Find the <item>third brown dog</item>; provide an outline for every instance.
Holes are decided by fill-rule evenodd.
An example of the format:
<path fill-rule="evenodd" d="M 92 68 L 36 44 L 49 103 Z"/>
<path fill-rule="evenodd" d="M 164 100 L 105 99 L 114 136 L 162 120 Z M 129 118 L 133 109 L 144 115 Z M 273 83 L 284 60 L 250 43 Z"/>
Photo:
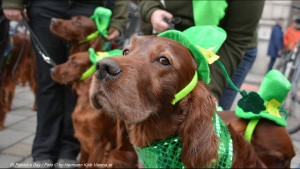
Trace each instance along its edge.
<path fill-rule="evenodd" d="M 36 88 L 37 86 L 36 59 L 30 41 L 29 34 L 19 32 L 11 36 L 12 51 L 11 51 L 10 55 L 6 57 L 3 67 L 2 71 L 3 75 L 2 83 L 0 91 L 1 95 L 0 102 L 1 107 L 0 108 L 0 130 L 4 128 L 4 123 L 6 115 L 11 109 L 13 99 L 16 86 L 20 84 L 20 85 L 24 86 L 28 84 L 32 91 L 35 97 Z M 35 112 L 36 108 L 36 104 L 34 104 L 33 109 Z"/>
<path fill-rule="evenodd" d="M 260 158 L 268 168 L 290 168 L 292 158 L 295 156 L 294 148 L 290 137 L 285 127 L 279 126 L 273 122 L 265 119 L 261 119 L 258 124 L 253 134 L 253 137 L 251 141 L 251 144 Z M 224 112 L 219 112 L 220 117 L 227 123 L 225 124 L 231 124 L 236 131 L 241 134 L 244 135 L 245 130 L 249 120 L 245 120 L 237 117 L 233 111 L 228 111 Z"/>

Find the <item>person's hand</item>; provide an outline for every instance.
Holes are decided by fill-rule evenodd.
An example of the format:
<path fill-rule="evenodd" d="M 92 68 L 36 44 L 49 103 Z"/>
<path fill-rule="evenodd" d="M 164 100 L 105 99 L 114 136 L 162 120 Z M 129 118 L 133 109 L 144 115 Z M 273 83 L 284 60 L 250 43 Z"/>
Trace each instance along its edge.
<path fill-rule="evenodd" d="M 156 33 L 160 33 L 165 31 L 169 29 L 169 25 L 164 20 L 165 18 L 170 19 L 174 18 L 172 17 L 174 16 L 170 13 L 164 10 L 159 9 L 157 10 L 156 10 L 152 13 L 151 18 L 151 23 L 153 28 Z"/>
<path fill-rule="evenodd" d="M 111 40 L 109 41 L 114 40 L 116 39 L 116 38 L 120 36 L 120 32 L 116 29 L 114 28 L 110 28 L 108 32 L 108 35 L 107 40 Z"/>
<path fill-rule="evenodd" d="M 280 56 L 283 54 L 283 50 L 279 50 L 278 53 L 279 57 Z"/>
<path fill-rule="evenodd" d="M 21 22 L 19 21 L 22 21 L 23 16 L 22 15 L 22 11 L 19 9 L 3 9 L 4 16 L 9 20 L 17 21 Z"/>

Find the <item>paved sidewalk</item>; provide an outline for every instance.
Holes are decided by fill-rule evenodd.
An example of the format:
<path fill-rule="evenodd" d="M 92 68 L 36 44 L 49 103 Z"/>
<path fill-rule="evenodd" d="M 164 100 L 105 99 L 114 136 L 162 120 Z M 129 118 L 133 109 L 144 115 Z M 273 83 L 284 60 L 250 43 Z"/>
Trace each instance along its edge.
<path fill-rule="evenodd" d="M 26 163 L 31 161 L 31 150 L 36 128 L 36 112 L 32 110 L 34 98 L 32 93 L 29 88 L 30 87 L 25 86 L 25 87 L 18 86 L 16 89 L 15 96 L 13 102 L 12 109 L 7 115 L 5 123 L 5 129 L 0 132 L 0 168 L 9 168 L 12 163 L 17 163 L 22 162 Z"/>
<path fill-rule="evenodd" d="M 31 157 L 31 153 L 32 143 L 34 138 L 36 126 L 36 112 L 32 111 L 34 97 L 30 90 L 27 86 L 23 87 L 18 86 L 16 90 L 15 97 L 13 102 L 12 109 L 7 115 L 6 121 L 5 123 L 6 129 L 0 131 L 0 168 L 9 168 L 11 164 L 21 163 L 26 164 L 32 161 Z M 246 79 L 246 83 L 241 87 L 247 90 L 258 90 L 258 86 L 262 79 L 262 76 L 257 75 L 249 74 Z M 292 135 L 293 142 L 297 153 L 296 157 L 293 159 L 291 167 L 294 168 L 298 166 L 300 162 L 300 132 Z"/>

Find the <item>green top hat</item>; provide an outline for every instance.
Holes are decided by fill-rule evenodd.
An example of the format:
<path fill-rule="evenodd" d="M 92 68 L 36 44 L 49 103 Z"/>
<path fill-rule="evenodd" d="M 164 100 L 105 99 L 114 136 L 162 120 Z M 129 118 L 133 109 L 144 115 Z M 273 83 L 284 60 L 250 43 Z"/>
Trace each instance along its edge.
<path fill-rule="evenodd" d="M 291 88 L 291 84 L 290 83 L 282 73 L 277 70 L 272 70 L 267 73 L 262 82 L 259 90 L 258 93 L 264 101 L 265 110 L 258 112 L 249 111 L 249 112 L 245 111 L 238 105 L 236 108 L 236 115 L 239 117 L 246 119 L 256 119 L 265 118 L 270 120 L 281 126 L 286 126 L 287 124 L 285 118 L 280 113 L 280 111 L 281 105 L 289 92 Z"/>
<path fill-rule="evenodd" d="M 159 34 L 158 37 L 165 37 L 177 41 L 190 50 L 198 65 L 197 73 L 199 74 L 199 78 L 205 83 L 208 84 L 210 81 L 210 73 L 208 65 L 218 59 L 218 56 L 214 54 L 219 50 L 219 49 L 225 40 L 227 35 L 225 31 L 221 28 L 216 26 L 194 26 L 189 28 L 182 32 L 175 30 L 169 30 Z"/>

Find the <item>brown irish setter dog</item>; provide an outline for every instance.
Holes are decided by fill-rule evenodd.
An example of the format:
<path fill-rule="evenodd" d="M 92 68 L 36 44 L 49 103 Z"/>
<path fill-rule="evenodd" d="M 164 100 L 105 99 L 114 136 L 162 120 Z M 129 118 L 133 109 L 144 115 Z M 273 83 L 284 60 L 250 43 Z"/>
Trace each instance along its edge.
<path fill-rule="evenodd" d="M 258 124 L 254 132 L 252 137 L 251 144 L 254 148 L 257 154 L 263 162 L 268 168 L 290 168 L 291 161 L 295 154 L 294 148 L 290 137 L 285 127 L 279 126 L 273 122 L 265 119 L 261 119 Z M 226 124 L 231 124 L 236 131 L 241 134 L 244 135 L 245 130 L 248 123 L 248 121 L 237 117 L 233 111 L 226 112 L 219 112 L 220 117 L 224 120 Z"/>
<path fill-rule="evenodd" d="M 99 51 L 103 48 L 104 40 L 105 39 L 97 37 L 83 42 L 79 42 L 82 40 L 85 40 L 89 35 L 93 33 L 97 30 L 94 21 L 92 21 L 89 17 L 83 16 L 75 16 L 70 19 L 65 20 L 65 19 L 56 18 L 52 18 L 51 20 L 50 29 L 53 34 L 58 37 L 65 41 L 69 41 L 71 46 L 70 50 L 70 54 L 73 54 L 77 52 L 87 51 L 90 47 L 95 49 L 95 51 Z"/>
<path fill-rule="evenodd" d="M 53 34 L 65 41 L 69 41 L 71 46 L 70 51 L 71 55 L 66 63 L 54 67 L 51 71 L 53 79 L 59 83 L 66 84 L 71 83 L 74 90 L 78 96 L 78 100 L 73 113 L 72 114 L 73 123 L 76 136 L 80 142 L 81 146 L 81 153 L 80 164 L 87 163 L 113 164 L 113 167 L 137 168 L 137 156 L 131 144 L 128 139 L 127 132 L 123 123 L 114 120 L 110 118 L 102 111 L 96 110 L 92 108 L 88 98 L 88 94 L 91 78 L 81 81 L 80 80 L 81 75 L 92 65 L 87 50 L 91 47 L 98 51 L 99 51 L 103 48 L 104 40 L 105 39 L 97 37 L 93 39 L 80 42 L 81 40 L 85 40 L 88 36 L 96 31 L 96 25 L 91 19 L 85 16 L 75 16 L 67 20 L 56 18 L 51 19 L 50 29 Z"/>
<path fill-rule="evenodd" d="M 217 159 L 218 143 L 218 138 L 213 128 L 212 118 L 216 110 L 215 100 L 210 92 L 203 83 L 199 81 L 193 91 L 175 105 L 171 104 L 175 94 L 187 85 L 191 80 L 195 72 L 197 65 L 189 50 L 177 42 L 166 38 L 151 36 L 133 37 L 129 46 L 124 49 L 124 56 L 100 60 L 97 65 L 97 71 L 93 79 L 90 91 L 90 97 L 94 107 L 103 110 L 111 116 L 125 121 L 131 143 L 136 147 L 146 147 L 157 141 L 166 139 L 175 134 L 177 134 L 182 142 L 181 160 L 186 168 L 201 168 L 209 166 L 213 159 Z M 251 146 L 244 139 L 240 134 L 236 133 L 232 126 L 228 124 L 228 128 L 233 142 L 233 153 L 232 168 L 264 168 L 265 166 L 261 161 Z"/>
<path fill-rule="evenodd" d="M 81 81 L 80 78 L 84 71 L 86 71 L 92 64 L 89 59 L 89 52 L 79 52 L 70 56 L 67 62 L 56 66 L 51 69 L 52 78 L 57 82 L 64 84 L 71 84 L 78 97 L 76 105 L 72 114 L 75 135 L 78 139 L 81 145 L 81 153 L 80 164 L 88 163 L 111 164 L 115 167 L 137 168 L 137 156 L 132 145 L 129 141 L 127 133 L 125 129 L 124 122 L 118 121 L 117 122 L 108 116 L 101 110 L 97 110 L 92 107 L 89 101 L 89 90 L 91 81 L 91 77 L 85 80 Z"/>
<path fill-rule="evenodd" d="M 37 70 L 35 57 L 30 41 L 28 33 L 19 33 L 21 32 L 15 34 L 11 37 L 11 41 L 13 45 L 13 48 L 10 56 L 7 56 L 2 70 L 3 74 L 2 84 L 1 88 L 0 107 L 0 130 L 4 128 L 4 122 L 6 115 L 11 109 L 12 103 L 14 96 L 15 89 L 18 84 L 25 85 L 28 83 L 34 95 L 35 95 L 37 83 L 36 82 L 37 79 L 36 68 Z M 32 110 L 36 110 L 36 105 L 35 103 Z"/>

